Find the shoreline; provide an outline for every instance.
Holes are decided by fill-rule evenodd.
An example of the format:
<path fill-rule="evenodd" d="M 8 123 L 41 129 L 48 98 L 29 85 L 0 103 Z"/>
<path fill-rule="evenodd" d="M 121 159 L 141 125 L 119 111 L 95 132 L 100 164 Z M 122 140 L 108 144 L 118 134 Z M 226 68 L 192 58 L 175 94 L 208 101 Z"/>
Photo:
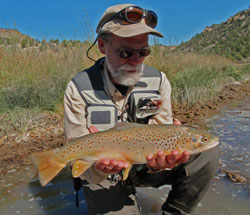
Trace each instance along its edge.
<path fill-rule="evenodd" d="M 205 119 L 209 118 L 221 112 L 222 109 L 225 105 L 243 100 L 248 97 L 250 96 L 250 81 L 249 79 L 244 82 L 234 82 L 228 85 L 224 86 L 224 87 L 221 91 L 217 93 L 213 101 L 208 102 L 204 103 L 198 103 L 192 106 L 193 107 L 188 107 L 174 106 L 173 109 L 173 115 L 174 117 L 179 119 L 184 125 L 187 125 L 202 128 L 207 128 L 206 124 Z"/>
<path fill-rule="evenodd" d="M 29 157 L 33 152 L 49 150 L 49 149 L 56 148 L 63 146 L 65 142 L 63 131 L 63 121 L 62 117 L 55 113 L 44 112 L 39 115 L 39 119 L 29 131 L 21 135 L 20 134 L 5 136 L 0 136 L 0 174 L 3 174 L 12 169 L 20 168 L 31 164 Z M 242 100 L 250 95 L 250 81 L 246 80 L 245 82 L 235 82 L 229 85 L 227 85 L 218 93 L 216 95 L 213 101 L 202 104 L 197 104 L 191 107 L 173 106 L 173 116 L 179 120 L 185 125 L 196 127 L 203 129 L 207 128 L 205 120 L 219 113 L 225 105 Z"/>

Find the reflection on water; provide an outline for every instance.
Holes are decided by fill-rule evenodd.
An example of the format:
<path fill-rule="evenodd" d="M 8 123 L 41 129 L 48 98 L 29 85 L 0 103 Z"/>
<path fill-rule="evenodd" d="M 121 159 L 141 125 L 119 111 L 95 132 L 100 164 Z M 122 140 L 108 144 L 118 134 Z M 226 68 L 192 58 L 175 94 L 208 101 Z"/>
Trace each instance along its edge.
<path fill-rule="evenodd" d="M 61 214 L 82 215 L 87 214 L 87 210 L 86 205 L 84 199 L 83 193 L 79 192 L 80 207 L 76 209 L 75 202 L 75 198 L 76 198 L 72 182 L 69 173 L 69 171 L 65 170 L 49 184 L 44 187 L 41 186 L 38 180 L 34 175 L 36 175 L 35 170 L 31 167 L 26 167 L 28 168 L 15 170 L 15 169 L 9 171 L 5 176 L 1 176 L 0 181 L 0 215 L 12 215 L 16 214 L 25 215 L 29 214 L 36 215 L 50 215 Z"/>
<path fill-rule="evenodd" d="M 196 215 L 246 215 L 250 214 L 250 184 L 249 186 L 250 177 L 250 99 L 238 104 L 224 109 L 222 113 L 208 120 L 208 125 L 213 133 L 217 134 L 220 138 L 220 144 L 221 156 L 220 161 L 221 165 L 220 169 L 215 177 L 209 190 L 199 205 L 195 212 Z M 87 215 L 86 202 L 85 204 L 83 193 L 79 191 L 80 208 L 75 208 L 75 194 L 72 181 L 68 170 L 64 170 L 49 184 L 42 188 L 36 177 L 36 173 L 32 166 L 22 169 L 15 169 L 8 171 L 6 175 L 0 176 L 0 215 L 13 215 L 17 214 L 24 215 L 30 214 L 37 215 L 53 215 L 57 214 L 64 215 Z M 166 197 L 166 193 L 170 187 L 164 187 L 159 190 L 155 189 L 139 189 L 139 196 L 144 214 L 156 214 L 152 211 L 159 212 L 162 203 Z M 226 175 L 222 170 L 229 170 L 238 173 L 247 179 L 247 183 L 234 183 L 228 179 Z"/>

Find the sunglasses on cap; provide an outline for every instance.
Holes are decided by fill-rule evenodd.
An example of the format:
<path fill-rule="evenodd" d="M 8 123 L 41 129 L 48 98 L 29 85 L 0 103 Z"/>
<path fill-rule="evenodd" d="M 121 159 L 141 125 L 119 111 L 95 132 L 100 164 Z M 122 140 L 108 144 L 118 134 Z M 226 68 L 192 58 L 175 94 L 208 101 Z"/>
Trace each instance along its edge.
<path fill-rule="evenodd" d="M 106 23 L 116 18 L 121 19 L 123 22 L 123 24 L 131 24 L 140 23 L 143 18 L 144 18 L 145 22 L 149 27 L 154 28 L 156 27 L 158 18 L 157 17 L 156 13 L 150 10 L 148 10 L 141 8 L 137 6 L 130 6 L 123 9 L 112 16 L 104 23 Z"/>
<path fill-rule="evenodd" d="M 144 48 L 136 49 L 124 49 L 116 50 L 118 54 L 120 57 L 121 58 L 125 59 L 129 58 L 135 53 L 136 53 L 140 56 L 138 57 L 145 57 L 149 55 L 150 53 L 150 48 L 148 47 Z"/>

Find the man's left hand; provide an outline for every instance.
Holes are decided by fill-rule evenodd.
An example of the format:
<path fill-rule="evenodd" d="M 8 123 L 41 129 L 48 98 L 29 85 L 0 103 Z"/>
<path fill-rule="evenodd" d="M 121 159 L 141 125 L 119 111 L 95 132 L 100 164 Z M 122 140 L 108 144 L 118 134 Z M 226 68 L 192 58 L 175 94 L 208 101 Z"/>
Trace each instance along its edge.
<path fill-rule="evenodd" d="M 162 170 L 168 168 L 172 169 L 173 168 L 180 164 L 187 162 L 190 156 L 190 152 L 186 151 L 180 154 L 177 150 L 173 150 L 170 155 L 165 155 L 163 151 L 158 151 L 155 157 L 153 154 L 151 154 L 146 156 L 147 162 L 147 166 L 151 169 L 155 171 Z"/>

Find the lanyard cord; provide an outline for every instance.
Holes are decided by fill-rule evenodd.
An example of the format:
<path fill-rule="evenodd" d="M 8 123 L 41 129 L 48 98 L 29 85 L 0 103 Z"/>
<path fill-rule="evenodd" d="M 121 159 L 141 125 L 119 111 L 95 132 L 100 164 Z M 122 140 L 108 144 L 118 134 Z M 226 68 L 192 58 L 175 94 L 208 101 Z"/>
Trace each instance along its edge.
<path fill-rule="evenodd" d="M 95 60 L 89 56 L 89 52 L 92 47 L 96 44 L 98 37 L 98 35 L 93 43 L 88 49 L 86 53 L 87 57 L 91 60 L 95 62 L 97 61 Z"/>

